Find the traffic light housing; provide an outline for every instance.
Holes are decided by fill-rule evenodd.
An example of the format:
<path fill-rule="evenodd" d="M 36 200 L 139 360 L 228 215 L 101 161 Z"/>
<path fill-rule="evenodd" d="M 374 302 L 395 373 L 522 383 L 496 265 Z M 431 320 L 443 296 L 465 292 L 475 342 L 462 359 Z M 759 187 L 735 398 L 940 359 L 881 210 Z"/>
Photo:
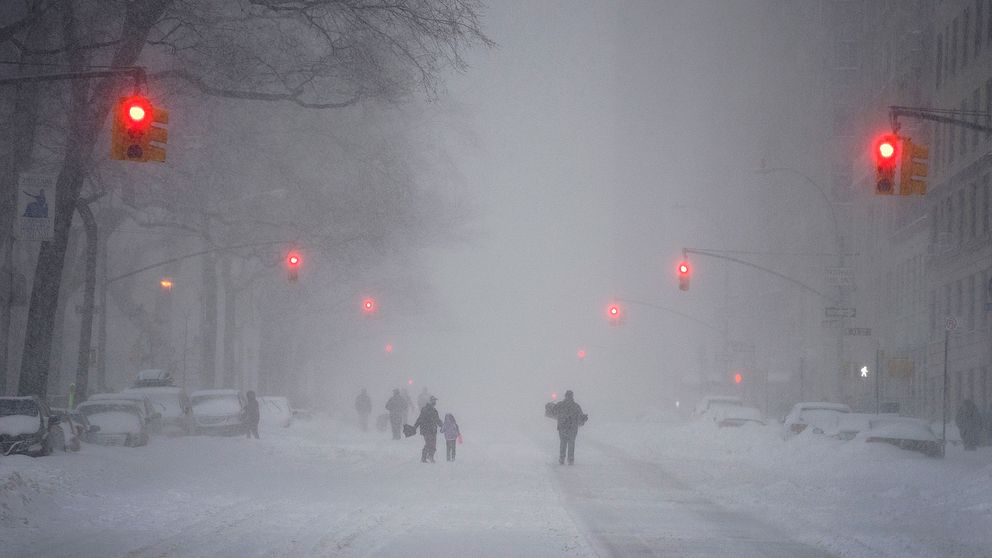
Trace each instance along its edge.
<path fill-rule="evenodd" d="M 928 147 L 924 145 L 914 144 L 909 137 L 902 137 L 899 185 L 899 195 L 925 195 L 927 187 L 928 165 Z"/>
<path fill-rule="evenodd" d="M 164 162 L 166 154 L 164 147 L 168 138 L 167 129 L 163 125 L 168 124 L 168 111 L 155 107 L 148 99 L 140 95 L 135 95 L 130 97 L 122 97 L 116 105 L 113 115 L 111 142 L 111 159 L 138 162 Z"/>
<path fill-rule="evenodd" d="M 679 284 L 679 289 L 683 291 L 689 291 L 691 269 L 687 261 L 681 261 L 677 266 L 677 272 Z"/>
<path fill-rule="evenodd" d="M 286 263 L 290 281 L 295 283 L 298 279 L 299 268 L 302 262 L 302 258 L 299 253 L 294 251 L 289 253 L 286 258 Z"/>
<path fill-rule="evenodd" d="M 896 183 L 896 172 L 900 158 L 900 146 L 899 137 L 895 134 L 884 134 L 876 140 L 873 151 L 874 162 L 876 170 L 875 177 L 875 194 L 880 195 L 893 195 Z"/>

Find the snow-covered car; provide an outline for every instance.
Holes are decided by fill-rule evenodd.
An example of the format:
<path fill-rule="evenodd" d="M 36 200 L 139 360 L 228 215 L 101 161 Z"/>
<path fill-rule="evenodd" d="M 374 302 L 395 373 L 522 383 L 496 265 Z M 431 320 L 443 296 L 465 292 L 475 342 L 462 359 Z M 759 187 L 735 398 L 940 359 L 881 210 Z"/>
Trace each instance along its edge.
<path fill-rule="evenodd" d="M 293 411 L 287 398 L 282 396 L 262 396 L 258 398 L 260 414 L 260 421 L 265 423 L 282 427 L 289 427 L 293 420 Z"/>
<path fill-rule="evenodd" d="M 923 420 L 909 417 L 881 417 L 870 420 L 868 429 L 862 434 L 868 443 L 877 442 L 887 443 L 906 450 L 916 451 L 931 457 L 936 457 L 942 454 L 942 444 L 927 422 Z"/>
<path fill-rule="evenodd" d="M 153 409 L 161 415 L 160 422 L 160 432 L 167 435 L 185 435 L 193 433 L 192 407 L 189 398 L 182 388 L 173 386 L 148 386 L 146 387 L 134 387 L 123 390 L 122 394 L 142 395 L 149 400 Z"/>
<path fill-rule="evenodd" d="M 170 372 L 160 369 L 147 369 L 138 372 L 136 376 L 134 387 L 174 387 L 174 382 Z"/>
<path fill-rule="evenodd" d="M 90 433 L 99 431 L 99 427 L 91 425 L 86 418 L 86 417 L 77 411 L 68 411 L 65 409 L 52 407 L 51 410 L 52 414 L 59 416 L 60 424 L 64 434 L 65 447 L 72 451 L 79 451 L 81 448 L 81 442 L 88 441 L 88 437 Z"/>
<path fill-rule="evenodd" d="M 159 433 L 161 430 L 161 421 L 162 415 L 156 409 L 148 398 L 144 394 L 134 393 L 106 393 L 92 395 L 87 399 L 90 401 L 131 401 L 137 404 L 146 425 L 146 430 L 150 433 Z"/>
<path fill-rule="evenodd" d="M 758 425 L 766 425 L 764 417 L 759 409 L 753 407 L 737 406 L 719 406 L 712 411 L 712 418 L 718 427 L 739 427 L 747 424 Z"/>
<path fill-rule="evenodd" d="M 783 427 L 783 438 L 787 439 L 810 428 L 813 433 L 822 434 L 835 431 L 838 424 L 840 415 L 851 413 L 849 405 L 825 402 L 802 402 L 794 405 L 784 421 Z"/>
<path fill-rule="evenodd" d="M 710 395 L 702 398 L 695 408 L 693 416 L 697 418 L 709 415 L 718 408 L 731 407 L 742 407 L 743 403 L 740 397 L 730 396 L 716 396 Z"/>
<path fill-rule="evenodd" d="M 23 397 L 0 397 L 0 455 L 21 454 L 36 456 L 50 455 L 54 450 L 64 449 L 65 435 L 60 424 L 59 415 L 53 415 L 47 405 L 40 398 L 33 396 Z"/>
<path fill-rule="evenodd" d="M 199 434 L 240 434 L 244 432 L 246 415 L 245 410 L 245 401 L 239 391 L 231 389 L 197 390 L 190 395 L 193 415 L 194 431 Z"/>
<path fill-rule="evenodd" d="M 132 400 L 91 400 L 77 406 L 76 410 L 87 418 L 90 424 L 100 429 L 90 433 L 87 441 L 102 445 L 110 445 L 134 447 L 146 445 L 149 440 L 147 425 L 140 403 Z"/>
<path fill-rule="evenodd" d="M 308 421 L 314 419 L 314 414 L 312 410 L 303 408 L 293 408 L 293 415 L 294 419 L 304 421 Z"/>

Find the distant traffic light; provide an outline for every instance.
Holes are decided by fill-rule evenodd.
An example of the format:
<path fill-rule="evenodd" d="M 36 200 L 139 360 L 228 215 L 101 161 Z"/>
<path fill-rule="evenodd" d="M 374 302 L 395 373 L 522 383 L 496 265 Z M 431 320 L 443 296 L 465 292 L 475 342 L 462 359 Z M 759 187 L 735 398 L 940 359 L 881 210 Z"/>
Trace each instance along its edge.
<path fill-rule="evenodd" d="M 587 355 L 587 351 L 583 348 L 579 348 L 577 352 L 577 356 L 580 361 L 585 359 Z"/>
<path fill-rule="evenodd" d="M 298 274 L 300 266 L 302 262 L 302 257 L 296 251 L 288 253 L 286 260 L 287 268 L 289 275 L 289 280 L 294 282 L 298 280 Z"/>
<path fill-rule="evenodd" d="M 738 372 L 736 373 L 735 373 L 733 378 L 736 385 L 737 384 L 741 384 L 743 381 L 743 377 L 742 373 Z"/>
<path fill-rule="evenodd" d="M 618 304 L 614 303 L 607 306 L 607 315 L 610 325 L 620 325 L 623 320 L 623 310 Z"/>
<path fill-rule="evenodd" d="M 376 304 L 374 299 L 370 298 L 365 298 L 362 303 L 362 309 L 365 314 L 371 314 L 375 313 L 376 309 Z"/>
<path fill-rule="evenodd" d="M 925 195 L 927 190 L 928 162 L 928 146 L 915 144 L 907 137 L 902 138 L 899 189 L 899 195 Z"/>
<path fill-rule="evenodd" d="M 167 277 L 163 277 L 160 281 L 160 286 L 164 292 L 171 292 L 173 285 L 173 281 Z"/>
<path fill-rule="evenodd" d="M 690 274 L 691 270 L 688 261 L 681 261 L 677 267 L 677 272 L 679 283 L 679 289 L 683 291 L 688 291 L 689 289 Z"/>
<path fill-rule="evenodd" d="M 894 134 L 884 134 L 875 143 L 873 155 L 876 169 L 875 178 L 875 193 L 879 195 L 890 195 L 894 193 L 896 171 L 899 160 L 899 137 Z"/>
<path fill-rule="evenodd" d="M 168 135 L 165 127 L 155 124 L 168 124 L 168 114 L 166 110 L 154 107 L 148 99 L 139 95 L 120 99 L 114 111 L 112 126 L 111 149 L 111 159 L 138 162 L 164 162 L 167 153 L 162 145 L 167 143 Z"/>
<path fill-rule="evenodd" d="M 393 344 L 389 343 L 388 342 L 385 346 L 385 352 L 388 353 L 392 353 L 393 351 Z"/>

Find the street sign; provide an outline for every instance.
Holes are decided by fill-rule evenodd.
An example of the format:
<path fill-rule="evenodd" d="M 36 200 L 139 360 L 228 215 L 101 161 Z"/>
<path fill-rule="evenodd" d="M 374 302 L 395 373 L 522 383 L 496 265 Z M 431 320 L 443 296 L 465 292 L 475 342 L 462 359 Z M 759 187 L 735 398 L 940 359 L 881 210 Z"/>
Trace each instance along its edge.
<path fill-rule="evenodd" d="M 840 267 L 827 267 L 826 270 L 827 281 L 832 286 L 853 286 L 854 282 L 854 274 L 852 268 Z"/>
<path fill-rule="evenodd" d="M 849 328 L 846 328 L 845 334 L 849 336 L 871 336 L 871 328 L 853 327 Z"/>
<path fill-rule="evenodd" d="M 17 189 L 17 221 L 15 235 L 17 239 L 28 241 L 51 241 L 54 237 L 54 211 L 55 189 L 54 180 L 35 175 L 23 175 L 19 176 L 19 183 Z M 54 202 L 51 207 L 48 202 L 50 198 Z M 46 196 L 46 187 L 49 192 Z"/>
<path fill-rule="evenodd" d="M 958 325 L 957 319 L 953 316 L 946 316 L 945 319 L 945 330 L 950 331 L 957 329 Z"/>
<path fill-rule="evenodd" d="M 856 315 L 856 308 L 831 307 L 825 307 L 825 316 L 829 318 L 854 318 Z"/>

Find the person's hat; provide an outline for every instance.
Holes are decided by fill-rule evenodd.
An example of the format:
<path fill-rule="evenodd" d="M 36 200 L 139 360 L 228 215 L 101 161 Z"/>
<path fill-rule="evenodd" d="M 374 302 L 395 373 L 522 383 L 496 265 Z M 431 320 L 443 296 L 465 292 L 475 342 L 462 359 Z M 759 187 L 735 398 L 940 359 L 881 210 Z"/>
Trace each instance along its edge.
<path fill-rule="evenodd" d="M 437 399 L 434 395 L 430 396 L 428 401 L 431 403 L 436 403 L 437 401 Z"/>

